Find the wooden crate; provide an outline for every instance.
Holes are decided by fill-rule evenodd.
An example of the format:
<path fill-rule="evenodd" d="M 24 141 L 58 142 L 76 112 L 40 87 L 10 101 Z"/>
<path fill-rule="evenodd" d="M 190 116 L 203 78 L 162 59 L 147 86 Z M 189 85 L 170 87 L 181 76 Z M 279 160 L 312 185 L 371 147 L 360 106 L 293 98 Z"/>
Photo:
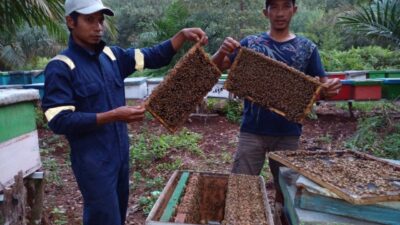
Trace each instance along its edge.
<path fill-rule="evenodd" d="M 400 178 L 400 166 L 369 155 L 358 152 L 348 151 L 282 151 L 278 152 L 273 152 L 269 154 L 270 159 L 275 160 L 294 170 L 299 173 L 318 184 L 328 189 L 343 199 L 353 204 L 370 204 L 387 201 L 396 201 L 400 200 L 400 187 L 396 183 Z M 345 169 L 341 167 L 344 164 L 348 166 Z M 368 182 L 364 181 L 369 178 Z"/>
<path fill-rule="evenodd" d="M 167 211 L 175 208 L 175 205 L 169 205 L 176 197 L 176 189 L 179 189 L 181 179 L 183 174 L 186 173 L 192 174 L 198 172 L 203 179 L 200 208 L 199 212 L 203 221 L 211 224 L 215 221 L 215 224 L 220 224 L 224 218 L 225 200 L 227 189 L 229 174 L 223 174 L 207 172 L 179 171 L 175 171 L 170 178 L 160 196 L 153 207 L 146 220 L 146 225 L 156 225 L 189 224 L 187 223 L 171 222 L 171 220 L 167 221 L 161 219 L 166 212 Z M 264 205 L 266 209 L 265 214 L 270 225 L 274 224 L 272 219 L 271 210 L 268 201 L 268 199 L 265 188 L 265 184 L 263 179 L 260 175 L 260 189 L 262 192 Z M 196 223 L 191 225 L 197 225 Z"/>

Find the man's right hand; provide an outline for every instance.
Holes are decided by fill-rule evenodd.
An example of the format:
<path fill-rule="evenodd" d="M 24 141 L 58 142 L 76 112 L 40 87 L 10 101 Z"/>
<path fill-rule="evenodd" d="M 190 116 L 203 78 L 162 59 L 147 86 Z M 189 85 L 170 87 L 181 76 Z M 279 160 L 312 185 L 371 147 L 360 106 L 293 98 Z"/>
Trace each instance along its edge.
<path fill-rule="evenodd" d="M 231 37 L 227 37 L 222 44 L 219 49 L 217 53 L 222 54 L 225 56 L 232 54 L 236 49 L 240 47 L 240 43 Z"/>
<path fill-rule="evenodd" d="M 117 108 L 107 112 L 102 113 L 98 113 L 96 118 L 97 120 L 97 124 L 99 125 L 103 124 L 117 121 L 121 121 L 129 123 L 137 121 L 140 121 L 144 119 L 145 108 L 142 106 L 124 106 Z"/>
<path fill-rule="evenodd" d="M 142 106 L 123 106 L 114 110 L 117 117 L 119 121 L 124 121 L 128 123 L 132 122 L 139 121 L 143 120 L 145 111 L 146 111 L 144 107 Z"/>
<path fill-rule="evenodd" d="M 230 68 L 231 64 L 229 59 L 227 56 L 233 53 L 236 49 L 240 47 L 240 43 L 234 39 L 230 37 L 227 37 L 222 44 L 218 50 L 213 56 L 212 59 L 213 63 L 217 65 L 220 70 L 223 71 L 226 69 Z"/>

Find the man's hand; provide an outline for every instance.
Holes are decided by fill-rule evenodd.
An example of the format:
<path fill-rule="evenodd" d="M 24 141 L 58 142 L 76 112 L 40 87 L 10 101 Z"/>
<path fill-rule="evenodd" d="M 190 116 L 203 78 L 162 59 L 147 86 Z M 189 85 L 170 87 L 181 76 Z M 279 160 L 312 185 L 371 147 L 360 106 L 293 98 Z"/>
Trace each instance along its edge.
<path fill-rule="evenodd" d="M 212 60 L 218 67 L 221 71 L 230 68 L 231 63 L 227 56 L 233 53 L 236 49 L 240 47 L 240 43 L 234 39 L 230 37 L 227 37 L 222 44 L 216 53 L 213 55 Z"/>
<path fill-rule="evenodd" d="M 184 28 L 171 38 L 171 40 L 174 50 L 177 51 L 180 49 L 185 41 L 199 42 L 202 46 L 208 44 L 208 38 L 205 32 L 200 28 Z"/>
<path fill-rule="evenodd" d="M 324 93 L 323 91 L 323 96 L 326 97 L 332 97 L 338 94 L 342 85 L 339 79 L 338 78 L 335 78 L 331 79 L 326 79 L 323 81 L 322 81 L 325 88 Z"/>
<path fill-rule="evenodd" d="M 226 56 L 232 54 L 236 49 L 240 47 L 240 43 L 231 37 L 227 37 L 222 44 L 216 54 L 220 54 L 224 56 Z"/>
<path fill-rule="evenodd" d="M 97 114 L 97 124 L 99 125 L 111 122 L 120 121 L 126 122 L 129 123 L 137 121 L 140 121 L 144 119 L 145 108 L 142 106 L 123 106 L 107 112 Z"/>

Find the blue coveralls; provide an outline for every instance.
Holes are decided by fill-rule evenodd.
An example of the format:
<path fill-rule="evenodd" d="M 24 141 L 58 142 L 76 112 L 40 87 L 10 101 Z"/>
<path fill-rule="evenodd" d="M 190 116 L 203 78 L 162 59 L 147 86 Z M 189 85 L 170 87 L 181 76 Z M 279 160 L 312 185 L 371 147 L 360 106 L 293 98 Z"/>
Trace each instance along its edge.
<path fill-rule="evenodd" d="M 71 148 L 71 162 L 73 171 L 84 200 L 83 224 L 88 225 L 117 225 L 124 224 L 126 215 L 129 191 L 129 142 L 126 122 L 115 122 L 103 125 L 96 125 L 96 113 L 105 112 L 125 105 L 124 79 L 141 67 L 148 68 L 157 68 L 169 64 L 175 53 L 170 40 L 164 42 L 151 48 L 133 49 L 122 49 L 118 47 L 106 47 L 104 42 L 100 43 L 97 51 L 91 52 L 84 49 L 75 43 L 72 37 L 70 37 L 68 48 L 61 53 L 72 61 L 72 65 L 59 60 L 52 60 L 45 69 L 45 91 L 42 103 L 42 107 L 49 122 L 49 127 L 57 134 L 64 134 L 68 140 Z M 103 50 L 107 48 L 113 52 L 107 55 Z"/>

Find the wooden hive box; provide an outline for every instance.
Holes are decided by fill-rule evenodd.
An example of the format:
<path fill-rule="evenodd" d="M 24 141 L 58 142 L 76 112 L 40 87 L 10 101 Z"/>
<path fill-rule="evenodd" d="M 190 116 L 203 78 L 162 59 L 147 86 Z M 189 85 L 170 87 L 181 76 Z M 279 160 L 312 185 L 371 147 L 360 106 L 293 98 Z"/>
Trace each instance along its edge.
<path fill-rule="evenodd" d="M 41 167 L 41 161 L 39 152 L 38 135 L 36 128 L 36 124 L 35 120 L 36 116 L 35 107 L 36 102 L 39 98 L 39 92 L 36 90 L 19 90 L 8 89 L 4 90 L 0 90 L 0 174 L 0 191 L 14 183 L 14 178 L 21 170 L 24 177 L 31 174 Z"/>
<path fill-rule="evenodd" d="M 312 106 L 316 99 L 322 88 L 322 84 L 311 77 L 293 68 L 289 67 L 285 64 L 272 59 L 262 54 L 246 48 L 241 48 L 232 66 L 225 84 L 225 88 L 229 91 L 240 97 L 246 98 L 260 105 L 265 108 L 284 116 L 289 120 L 297 122 L 301 122 L 310 111 Z"/>
<path fill-rule="evenodd" d="M 226 212 L 235 207 L 235 201 L 228 201 L 229 195 L 228 190 L 230 184 L 230 175 L 217 173 L 207 172 L 179 171 L 175 171 L 169 180 L 146 220 L 146 225 L 158 225 L 189 224 L 193 225 L 208 224 L 230 224 L 225 222 Z M 265 211 L 257 211 L 265 217 L 269 225 L 274 225 L 263 178 L 260 176 L 251 176 L 259 182 L 253 186 L 254 190 L 258 189 L 259 195 L 255 195 L 260 202 L 264 205 Z M 250 205 L 249 212 L 256 212 Z M 183 207 L 190 210 L 181 209 L 183 204 L 187 204 Z M 192 185 L 198 185 L 197 188 Z M 258 216 L 253 214 L 252 217 Z"/>
<path fill-rule="evenodd" d="M 174 132 L 182 126 L 196 107 L 198 105 L 217 82 L 221 74 L 218 68 L 214 65 L 201 47 L 197 44 L 189 50 L 186 55 L 182 57 L 161 83 L 154 89 L 145 103 L 146 109 L 162 123 L 169 131 Z"/>
<path fill-rule="evenodd" d="M 388 201 L 400 201 L 400 186 L 398 182 L 400 179 L 400 166 L 363 153 L 350 151 L 279 151 L 269 153 L 270 159 L 277 161 L 292 169 L 318 184 L 334 193 L 341 198 L 352 204 L 362 205 Z"/>

